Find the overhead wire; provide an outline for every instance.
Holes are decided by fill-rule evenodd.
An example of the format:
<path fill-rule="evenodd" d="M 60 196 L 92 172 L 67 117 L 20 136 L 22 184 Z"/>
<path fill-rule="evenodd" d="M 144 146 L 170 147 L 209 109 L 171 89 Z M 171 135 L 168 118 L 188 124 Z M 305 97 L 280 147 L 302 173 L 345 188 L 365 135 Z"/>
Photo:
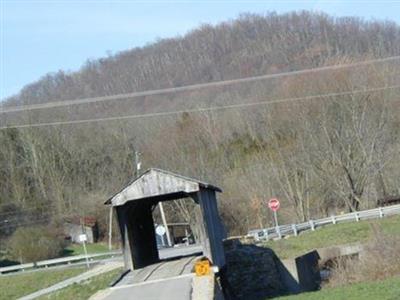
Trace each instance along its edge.
<path fill-rule="evenodd" d="M 234 79 L 189 85 L 178 87 L 159 89 L 137 92 L 128 93 L 105 96 L 86 98 L 70 100 L 56 101 L 37 104 L 6 107 L 0 108 L 0 114 L 14 112 L 36 110 L 83 104 L 116 100 L 120 100 L 146 96 L 167 94 L 188 91 L 192 91 L 208 87 L 221 87 L 241 83 L 245 83 L 259 81 L 268 79 L 279 78 L 298 75 L 307 74 L 331 70 L 335 70 L 373 64 L 378 63 L 395 61 L 400 59 L 400 56 L 392 56 L 388 57 L 367 60 L 346 64 L 331 65 L 327 66 L 291 71 L 270 74 Z"/>
<path fill-rule="evenodd" d="M 207 107 L 182 110 L 158 112 L 153 113 L 129 115 L 109 117 L 73 120 L 37 123 L 32 123 L 17 125 L 4 126 L 0 127 L 0 130 L 19 128 L 29 128 L 49 126 L 53 126 L 68 125 L 89 123 L 121 120 L 160 117 L 188 113 L 198 113 L 202 112 L 223 110 L 244 108 L 248 107 L 274 104 L 278 103 L 293 102 L 316 99 L 322 98 L 326 98 L 349 95 L 362 93 L 377 92 L 385 90 L 400 88 L 400 84 L 398 85 L 385 86 L 367 89 L 351 90 L 343 92 L 339 92 L 322 94 L 313 95 L 301 97 L 294 97 L 277 99 L 255 102 L 216 106 Z"/>

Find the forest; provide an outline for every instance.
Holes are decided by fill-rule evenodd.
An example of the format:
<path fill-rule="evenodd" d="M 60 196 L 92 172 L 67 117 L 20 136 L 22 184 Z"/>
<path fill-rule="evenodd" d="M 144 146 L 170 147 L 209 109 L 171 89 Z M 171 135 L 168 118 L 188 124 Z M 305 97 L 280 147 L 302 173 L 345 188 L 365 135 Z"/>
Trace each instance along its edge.
<path fill-rule="evenodd" d="M 391 21 L 367 21 L 354 17 L 339 18 L 304 11 L 285 14 L 268 13 L 263 15 L 243 14 L 236 19 L 213 26 L 205 24 L 183 36 L 160 40 L 141 48 L 135 48 L 97 60 L 87 61 L 78 72 L 60 71 L 43 76 L 40 80 L 24 87 L 19 94 L 4 100 L 0 117 L 0 237 L 5 240 L 19 227 L 61 223 L 67 216 L 95 215 L 100 222 L 101 232 L 105 234 L 108 212 L 103 203 L 135 176 L 135 150 L 141 153 L 142 169 L 157 167 L 207 181 L 222 188 L 223 193 L 219 195 L 219 210 L 230 235 L 246 234 L 248 230 L 273 225 L 273 218 L 266 205 L 268 198 L 277 197 L 281 200 L 280 223 L 296 222 L 338 213 L 376 207 L 379 199 L 400 196 L 399 132 L 400 128 L 400 59 L 362 64 L 356 63 L 400 55 L 400 26 Z M 347 68 L 328 68 L 320 71 L 186 91 L 119 99 L 51 108 L 7 112 L 7 108 L 144 91 L 345 64 L 354 64 Z M 166 207 L 168 221 L 191 221 L 190 203 L 178 202 Z M 19 125 L 106 118 L 116 117 L 110 121 L 18 128 Z M 133 115 L 147 115 L 139 118 L 118 118 Z M 159 116 L 161 112 L 176 112 Z"/>

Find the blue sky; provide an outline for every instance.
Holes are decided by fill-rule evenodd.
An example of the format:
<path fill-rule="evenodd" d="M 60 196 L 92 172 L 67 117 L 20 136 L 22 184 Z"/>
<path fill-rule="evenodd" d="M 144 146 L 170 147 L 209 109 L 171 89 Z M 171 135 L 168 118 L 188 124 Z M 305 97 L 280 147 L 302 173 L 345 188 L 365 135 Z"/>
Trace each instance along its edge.
<path fill-rule="evenodd" d="M 1 13 L 0 66 L 0 100 L 18 92 L 24 85 L 37 80 L 47 73 L 62 70 L 71 71 L 78 70 L 86 60 L 104 57 L 109 53 L 113 53 L 150 43 L 159 38 L 182 35 L 204 23 L 215 23 L 234 18 L 243 12 L 264 13 L 271 11 L 284 12 L 304 9 L 324 12 L 336 16 L 359 16 L 367 19 L 392 20 L 400 24 L 400 1 L 335 1 L 331 0 L 309 1 L 216 1 L 130 1 L 126 0 L 104 1 L 85 0 L 80 1 L 34 0 L 0 0 Z"/>

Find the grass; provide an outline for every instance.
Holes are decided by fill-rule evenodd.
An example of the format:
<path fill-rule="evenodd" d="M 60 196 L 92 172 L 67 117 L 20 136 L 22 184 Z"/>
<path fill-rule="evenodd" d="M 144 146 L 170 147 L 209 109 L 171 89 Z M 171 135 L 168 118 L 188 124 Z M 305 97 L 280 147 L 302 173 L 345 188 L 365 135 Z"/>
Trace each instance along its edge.
<path fill-rule="evenodd" d="M 384 232 L 391 235 L 398 235 L 400 238 L 400 216 L 394 216 L 378 220 L 364 221 L 338 224 L 322 227 L 313 232 L 309 231 L 303 233 L 297 237 L 291 237 L 287 239 L 266 242 L 263 245 L 272 249 L 281 259 L 299 256 L 317 248 L 327 247 L 337 245 L 360 242 L 362 243 L 367 241 L 373 235 L 372 224 L 379 224 Z"/>
<path fill-rule="evenodd" d="M 71 244 L 63 250 L 62 257 L 66 257 L 71 256 L 80 255 L 84 254 L 84 250 L 82 244 Z M 86 246 L 88 254 L 92 254 L 108 252 L 109 251 L 108 246 L 107 244 L 103 243 L 96 243 L 92 244 L 86 244 Z M 19 264 L 19 262 L 12 259 L 5 250 L 1 250 L 3 251 L 0 251 L 0 267 L 5 267 L 7 266 Z"/>
<path fill-rule="evenodd" d="M 75 284 L 53 293 L 37 298 L 40 300 L 50 299 L 65 300 L 72 300 L 70 299 L 78 300 L 82 300 L 87 299 L 98 291 L 107 288 L 121 273 L 122 269 L 117 269 L 101 275 L 95 277 L 79 284 Z"/>
<path fill-rule="evenodd" d="M 104 243 L 95 243 L 91 244 L 86 244 L 86 246 L 88 254 L 92 254 L 99 253 L 107 252 L 109 251 L 108 247 L 109 246 Z M 84 254 L 84 250 L 82 244 L 71 244 L 71 245 L 65 248 L 64 251 L 64 256 L 68 256 L 79 255 Z"/>
<path fill-rule="evenodd" d="M 305 293 L 298 295 L 277 298 L 280 300 L 343 300 L 341 299 L 352 300 L 360 299 L 367 300 L 395 300 L 400 299 L 400 277 L 394 277 L 378 282 L 365 282 L 347 286 L 334 288 L 328 288 L 315 292 Z"/>
<path fill-rule="evenodd" d="M 65 279 L 75 276 L 85 271 L 85 268 L 67 268 L 69 269 L 48 270 L 44 270 L 27 273 L 20 273 L 9 275 L 0 276 L 0 299 L 8 300 L 21 298 L 20 297 L 50 286 Z"/>

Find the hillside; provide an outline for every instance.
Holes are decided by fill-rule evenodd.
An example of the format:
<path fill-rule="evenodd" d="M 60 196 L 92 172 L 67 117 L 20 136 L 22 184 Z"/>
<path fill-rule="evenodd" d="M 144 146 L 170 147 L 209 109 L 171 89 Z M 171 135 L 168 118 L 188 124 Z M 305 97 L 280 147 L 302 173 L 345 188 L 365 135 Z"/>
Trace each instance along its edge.
<path fill-rule="evenodd" d="M 353 210 L 374 206 L 379 198 L 399 194 L 399 169 L 397 156 L 399 152 L 398 88 L 359 93 L 350 91 L 379 88 L 399 84 L 398 61 L 342 70 L 187 92 L 35 111 L 2 115 L 0 122 L 1 126 L 16 124 L 95 118 L 188 109 L 337 93 L 342 95 L 273 105 L 255 106 L 243 109 L 181 114 L 170 116 L 85 124 L 23 129 L 8 129 L 0 131 L 0 182 L 0 213 L 8 218 L 8 224 L 0 226 L 1 237 L 8 237 L 18 225 L 32 225 L 57 221 L 70 214 L 92 214 L 98 216 L 104 232 L 106 214 L 103 202 L 134 175 L 134 150 L 141 151 L 144 167 L 160 167 L 213 182 L 224 188 L 219 207 L 230 234 L 243 233 L 249 229 L 270 225 L 272 220 L 263 202 L 272 195 L 280 197 L 283 209 L 280 218 L 286 222 L 324 215 L 332 211 Z M 289 14 L 243 15 L 237 19 L 214 26 L 205 25 L 181 37 L 161 40 L 142 48 L 136 48 L 102 59 L 88 62 L 77 72 L 70 73 L 59 71 L 25 87 L 20 94 L 8 99 L 6 106 L 40 103 L 141 91 L 345 63 L 400 54 L 400 26 L 391 22 L 369 22 L 354 18 L 336 18 L 308 12 L 299 12 Z M 191 217 L 186 207 L 170 206 L 167 211 L 169 219 L 182 221 Z"/>
<path fill-rule="evenodd" d="M 60 72 L 47 75 L 37 82 L 25 87 L 19 95 L 9 100 L 12 103 L 30 104 L 58 100 L 107 95 L 180 86 L 197 83 L 245 77 L 249 76 L 321 66 L 337 57 L 353 57 L 357 58 L 371 56 L 382 57 L 400 54 L 400 28 L 397 24 L 389 22 L 367 22 L 357 18 L 333 18 L 323 14 L 314 14 L 307 11 L 281 15 L 274 13 L 263 15 L 244 14 L 237 19 L 214 26 L 206 25 L 192 31 L 185 36 L 162 40 L 144 47 L 125 51 L 113 56 L 93 61 L 88 61 L 79 72 L 71 73 Z"/>

